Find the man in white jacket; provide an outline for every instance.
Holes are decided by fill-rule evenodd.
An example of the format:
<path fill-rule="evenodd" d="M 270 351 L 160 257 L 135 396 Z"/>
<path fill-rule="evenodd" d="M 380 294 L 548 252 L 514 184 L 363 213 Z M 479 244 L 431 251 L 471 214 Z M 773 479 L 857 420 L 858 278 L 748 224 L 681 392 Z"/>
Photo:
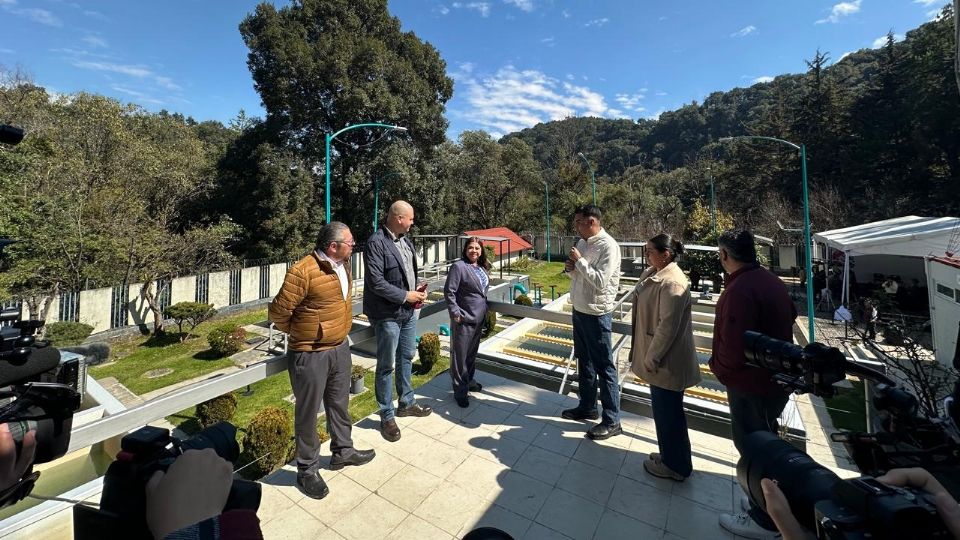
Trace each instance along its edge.
<path fill-rule="evenodd" d="M 595 420 L 601 417 L 597 410 L 598 385 L 602 410 L 602 421 L 587 432 L 588 437 L 595 440 L 605 439 L 623 433 L 620 425 L 618 372 L 612 354 L 611 324 L 619 286 L 621 258 L 619 245 L 601 226 L 601 209 L 594 205 L 585 205 L 577 210 L 574 221 L 575 228 L 582 239 L 571 249 L 565 269 L 571 278 L 570 299 L 573 305 L 574 348 L 578 363 L 580 402 L 577 407 L 562 411 L 562 418 L 574 420 Z"/>

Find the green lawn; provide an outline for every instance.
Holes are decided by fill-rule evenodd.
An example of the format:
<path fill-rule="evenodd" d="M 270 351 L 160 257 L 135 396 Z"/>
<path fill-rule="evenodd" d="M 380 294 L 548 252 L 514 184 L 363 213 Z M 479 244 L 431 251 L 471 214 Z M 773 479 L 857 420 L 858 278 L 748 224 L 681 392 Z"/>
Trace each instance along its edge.
<path fill-rule="evenodd" d="M 836 428 L 855 431 L 867 431 L 865 418 L 864 385 L 862 381 L 853 381 L 853 389 L 840 390 L 836 396 L 825 400 L 831 418 Z"/>
<path fill-rule="evenodd" d="M 542 291 L 544 303 L 548 301 L 550 297 L 550 285 L 556 285 L 556 295 L 559 296 L 568 292 L 570 287 L 570 279 L 564 272 L 564 263 L 560 262 L 553 262 L 549 263 L 540 261 L 531 261 L 529 268 L 514 271 L 530 275 L 531 288 L 535 282 L 542 285 Z"/>
<path fill-rule="evenodd" d="M 238 427 L 238 439 L 242 439 L 242 432 L 256 413 L 263 408 L 270 406 L 281 407 L 289 412 L 292 420 L 293 416 L 293 404 L 283 399 L 292 393 L 288 373 L 280 373 L 251 385 L 253 395 L 243 396 L 243 389 L 237 391 L 238 399 L 238 408 L 231 422 Z M 367 391 L 350 399 L 349 411 L 354 421 L 358 421 L 378 410 L 374 390 L 374 372 L 368 370 L 364 378 Z M 195 416 L 195 406 L 173 415 L 166 417 L 168 421 L 188 433 L 194 433 L 200 429 Z M 427 374 L 416 374 L 420 364 L 414 363 L 413 388 L 418 388 L 439 374 L 447 370 L 449 366 L 449 358 L 442 356 Z M 325 428 L 325 418 L 321 416 L 317 425 Z"/>
<path fill-rule="evenodd" d="M 168 327 L 170 333 L 159 339 L 141 336 L 111 344 L 111 363 L 90 368 L 90 374 L 97 379 L 114 377 L 132 392 L 139 395 L 230 366 L 233 362 L 227 358 L 214 359 L 210 356 L 206 333 L 215 326 L 229 322 L 243 325 L 266 321 L 266 308 L 215 319 L 204 323 L 190 332 L 195 336 L 180 344 L 176 326 Z M 148 378 L 143 375 L 149 371 L 162 368 L 172 369 L 172 373 L 156 378 Z"/>

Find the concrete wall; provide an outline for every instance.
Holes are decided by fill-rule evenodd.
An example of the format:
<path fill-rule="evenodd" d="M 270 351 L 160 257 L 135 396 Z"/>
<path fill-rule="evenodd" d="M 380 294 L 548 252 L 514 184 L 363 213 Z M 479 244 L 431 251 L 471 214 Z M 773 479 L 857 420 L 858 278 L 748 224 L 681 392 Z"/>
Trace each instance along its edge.
<path fill-rule="evenodd" d="M 94 327 L 93 333 L 99 332 L 110 328 L 110 320 L 112 293 L 112 288 L 102 288 L 98 289 L 80 291 L 79 312 L 79 322 L 88 324 Z"/>
<path fill-rule="evenodd" d="M 213 272 L 209 274 L 208 293 L 208 302 L 218 309 L 229 305 L 229 277 L 230 271 L 222 271 L 220 272 Z"/>
<path fill-rule="evenodd" d="M 927 264 L 931 322 L 936 359 L 946 366 L 950 366 L 957 349 L 957 335 L 960 322 L 960 269 L 948 265 L 937 261 L 929 261 Z M 938 284 L 953 290 L 953 298 L 950 298 L 936 289 Z"/>
<path fill-rule="evenodd" d="M 171 283 L 171 305 L 183 302 L 194 302 L 196 298 L 196 276 L 187 276 L 173 279 Z"/>
<path fill-rule="evenodd" d="M 152 317 L 150 313 L 148 302 L 140 296 L 140 290 L 143 284 L 133 284 L 128 287 L 128 324 L 139 325 L 143 325 L 149 322 L 152 323 Z M 109 307 L 108 312 L 109 317 Z"/>
<path fill-rule="evenodd" d="M 797 258 L 797 250 L 795 245 L 779 245 L 777 248 L 779 252 L 779 268 L 788 269 L 799 266 Z"/>
<path fill-rule="evenodd" d="M 260 271 L 259 267 L 246 268 L 241 270 L 241 286 L 240 303 L 248 302 L 259 298 L 259 281 Z"/>
<path fill-rule="evenodd" d="M 270 266 L 270 292 L 271 296 L 275 296 L 282 286 L 287 270 L 286 263 L 281 263 L 279 264 L 274 264 Z"/>

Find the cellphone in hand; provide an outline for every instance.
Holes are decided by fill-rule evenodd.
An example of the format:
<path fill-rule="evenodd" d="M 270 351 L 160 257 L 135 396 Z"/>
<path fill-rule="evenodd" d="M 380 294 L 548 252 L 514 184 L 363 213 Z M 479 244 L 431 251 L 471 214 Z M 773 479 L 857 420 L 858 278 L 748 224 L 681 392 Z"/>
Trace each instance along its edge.
<path fill-rule="evenodd" d="M 419 292 L 426 292 L 428 286 L 428 282 L 420 282 L 415 289 Z M 417 302 L 413 305 L 413 309 L 421 309 L 425 303 L 422 301 Z"/>

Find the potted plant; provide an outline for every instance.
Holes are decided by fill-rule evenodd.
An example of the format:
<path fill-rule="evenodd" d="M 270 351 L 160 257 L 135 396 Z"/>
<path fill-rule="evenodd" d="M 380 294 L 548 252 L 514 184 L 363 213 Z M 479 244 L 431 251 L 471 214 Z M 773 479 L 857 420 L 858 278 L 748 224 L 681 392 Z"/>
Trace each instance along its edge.
<path fill-rule="evenodd" d="M 365 388 L 364 383 L 364 376 L 366 371 L 362 366 L 354 364 L 351 369 L 351 383 L 350 394 L 359 394 L 363 392 Z"/>

